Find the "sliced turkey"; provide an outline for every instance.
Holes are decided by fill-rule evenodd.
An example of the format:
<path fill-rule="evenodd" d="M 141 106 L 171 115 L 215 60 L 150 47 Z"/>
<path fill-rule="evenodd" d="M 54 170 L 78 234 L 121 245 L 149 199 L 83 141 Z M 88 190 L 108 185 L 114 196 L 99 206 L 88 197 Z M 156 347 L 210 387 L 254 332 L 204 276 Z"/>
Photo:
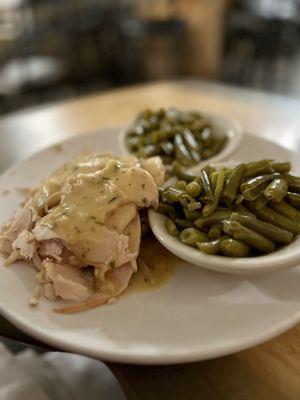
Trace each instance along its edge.
<path fill-rule="evenodd" d="M 11 263 L 19 259 L 31 262 L 38 271 L 37 278 L 38 284 L 42 286 L 44 296 L 51 301 L 62 299 L 79 303 L 66 306 L 59 312 L 74 312 L 112 302 L 126 289 L 133 273 L 137 271 L 137 265 L 141 236 L 140 210 L 150 207 L 157 207 L 159 199 L 158 186 L 162 184 L 164 179 L 164 166 L 157 156 L 146 160 L 139 160 L 132 156 L 121 158 L 105 155 L 92 154 L 87 156 L 81 156 L 57 169 L 34 191 L 25 206 L 18 211 L 10 224 L 3 227 L 0 237 L 0 252 L 8 257 L 6 262 Z M 35 305 L 37 301 L 35 296 L 30 304 Z"/>

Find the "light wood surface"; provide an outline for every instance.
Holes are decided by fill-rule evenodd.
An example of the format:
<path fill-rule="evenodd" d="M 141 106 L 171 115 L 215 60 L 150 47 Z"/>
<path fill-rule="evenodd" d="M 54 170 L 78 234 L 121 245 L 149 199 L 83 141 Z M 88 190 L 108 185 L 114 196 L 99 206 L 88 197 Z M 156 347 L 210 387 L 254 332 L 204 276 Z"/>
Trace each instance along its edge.
<path fill-rule="evenodd" d="M 164 399 L 173 400 L 300 400 L 300 325 L 275 339 L 252 349 L 221 358 L 196 363 L 171 366 L 146 366 L 114 365 L 110 366 L 112 370 L 124 389 L 129 399 L 156 400 Z"/>
<path fill-rule="evenodd" d="M 144 107 L 177 106 L 190 109 L 204 109 L 220 113 L 236 120 L 248 131 L 274 140 L 291 149 L 297 149 L 300 136 L 300 103 L 295 100 L 214 84 L 195 81 L 184 81 L 175 83 L 160 83 L 114 91 L 12 115 L 0 120 L 1 156 L 0 168 L 4 168 L 47 145 L 76 134 L 83 134 L 110 125 L 117 125 L 129 123 L 137 111 Z M 271 341 L 251 349 L 232 355 L 213 360 L 190 364 L 158 367 L 109 364 L 130 400 L 166 399 L 207 400 L 221 399 L 230 400 L 300 400 L 300 324 L 286 333 Z M 0 335 L 13 337 L 25 342 L 30 341 L 26 336 L 9 330 L 9 325 L 0 322 Z"/>

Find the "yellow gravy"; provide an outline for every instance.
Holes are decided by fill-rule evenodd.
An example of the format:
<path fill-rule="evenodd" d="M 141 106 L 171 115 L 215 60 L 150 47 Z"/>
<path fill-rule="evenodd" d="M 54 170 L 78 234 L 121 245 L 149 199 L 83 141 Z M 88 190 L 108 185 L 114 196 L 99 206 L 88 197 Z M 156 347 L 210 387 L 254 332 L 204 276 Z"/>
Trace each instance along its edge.
<path fill-rule="evenodd" d="M 166 284 L 170 280 L 174 273 L 175 265 L 177 258 L 167 250 L 155 239 L 153 235 L 152 234 L 142 240 L 139 256 L 138 270 L 132 277 L 128 287 L 124 293 L 125 294 L 150 291 L 158 289 Z"/>

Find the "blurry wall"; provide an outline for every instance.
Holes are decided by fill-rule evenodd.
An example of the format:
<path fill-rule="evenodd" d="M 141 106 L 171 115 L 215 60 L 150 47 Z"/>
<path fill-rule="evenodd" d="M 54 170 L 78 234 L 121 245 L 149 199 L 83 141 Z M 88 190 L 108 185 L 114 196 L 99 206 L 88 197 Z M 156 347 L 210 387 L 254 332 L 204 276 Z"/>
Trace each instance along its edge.
<path fill-rule="evenodd" d="M 287 93 L 300 93 L 299 70 L 299 0 L 0 0 L 0 114 L 23 108 L 121 85 L 161 79 L 173 79 L 192 76 Z"/>
<path fill-rule="evenodd" d="M 231 8 L 227 10 L 224 20 L 224 42 L 222 64 L 222 71 L 220 79 L 243 86 L 247 86 L 294 96 L 300 98 L 300 0 L 237 0 L 231 3 Z"/>
<path fill-rule="evenodd" d="M 8 112 L 19 108 L 102 89 L 119 85 L 159 79 L 170 79 L 184 76 L 217 77 L 222 48 L 222 25 L 224 10 L 224 0 L 218 0 L 92 0 L 1 0 L 0 5 L 0 113 Z"/>

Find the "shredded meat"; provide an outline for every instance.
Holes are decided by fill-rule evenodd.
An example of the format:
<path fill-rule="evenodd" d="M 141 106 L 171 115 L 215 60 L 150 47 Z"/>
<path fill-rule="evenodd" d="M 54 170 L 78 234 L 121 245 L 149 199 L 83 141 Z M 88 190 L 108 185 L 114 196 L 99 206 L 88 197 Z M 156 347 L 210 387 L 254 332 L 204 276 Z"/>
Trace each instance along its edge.
<path fill-rule="evenodd" d="M 62 299 L 74 303 L 54 310 L 60 313 L 71 313 L 86 310 L 100 305 L 113 303 L 127 287 L 132 275 L 138 268 L 136 261 L 138 257 L 141 237 L 141 227 L 139 211 L 149 207 L 156 207 L 158 203 L 158 186 L 163 182 L 165 172 L 160 159 L 156 157 L 139 162 L 135 157 L 117 158 L 107 155 L 93 155 L 82 156 L 59 168 L 36 189 L 26 193 L 31 196 L 18 211 L 9 223 L 2 227 L 0 234 L 0 253 L 6 256 L 5 265 L 11 264 L 18 260 L 23 260 L 32 264 L 37 269 L 36 280 L 38 284 L 29 301 L 30 306 L 37 306 L 41 294 L 50 301 Z"/>

